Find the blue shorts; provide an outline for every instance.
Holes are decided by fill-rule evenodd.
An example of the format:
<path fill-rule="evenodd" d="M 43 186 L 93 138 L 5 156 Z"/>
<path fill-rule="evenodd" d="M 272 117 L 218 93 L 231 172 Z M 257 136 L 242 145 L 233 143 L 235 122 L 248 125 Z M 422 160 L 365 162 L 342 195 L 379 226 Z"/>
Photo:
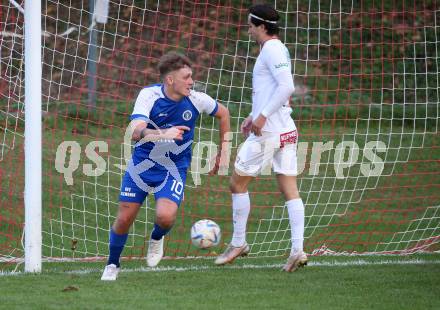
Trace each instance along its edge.
<path fill-rule="evenodd" d="M 184 196 L 184 188 L 186 180 L 187 169 L 178 170 L 180 177 L 179 181 L 178 176 L 174 176 L 165 170 L 156 170 L 150 169 L 147 173 L 143 173 L 134 180 L 128 171 L 126 171 L 122 181 L 121 186 L 119 201 L 124 202 L 133 202 L 142 204 L 149 193 L 154 193 L 155 200 L 162 198 L 166 198 L 175 202 L 179 207 Z"/>

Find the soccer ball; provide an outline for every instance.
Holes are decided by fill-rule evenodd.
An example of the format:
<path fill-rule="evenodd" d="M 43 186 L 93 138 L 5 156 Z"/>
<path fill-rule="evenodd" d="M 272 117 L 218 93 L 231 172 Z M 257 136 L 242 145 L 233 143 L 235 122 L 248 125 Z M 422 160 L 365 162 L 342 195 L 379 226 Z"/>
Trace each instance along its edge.
<path fill-rule="evenodd" d="M 192 227 L 191 230 L 191 240 L 194 246 L 199 248 L 204 249 L 210 248 L 219 244 L 221 237 L 221 232 L 220 228 L 214 221 L 206 219 L 197 221 Z"/>

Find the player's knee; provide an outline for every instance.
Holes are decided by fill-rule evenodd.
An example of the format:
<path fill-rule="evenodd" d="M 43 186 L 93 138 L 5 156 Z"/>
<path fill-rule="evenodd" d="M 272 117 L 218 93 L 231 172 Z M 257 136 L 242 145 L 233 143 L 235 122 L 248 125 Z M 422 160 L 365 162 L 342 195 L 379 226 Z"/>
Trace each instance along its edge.
<path fill-rule="evenodd" d="M 232 193 L 236 193 L 237 192 L 237 188 L 236 184 L 231 181 L 229 185 L 229 188 Z"/>
<path fill-rule="evenodd" d="M 286 201 L 287 200 L 288 200 L 300 198 L 300 195 L 298 189 L 296 188 L 287 189 L 282 187 L 279 187 L 280 192 L 282 193 Z"/>
<path fill-rule="evenodd" d="M 231 178 L 229 186 L 231 193 L 242 193 L 247 192 L 247 187 L 237 182 L 233 179 Z"/>
<path fill-rule="evenodd" d="M 133 215 L 130 213 L 126 213 L 120 212 L 118 214 L 114 224 L 114 229 L 119 232 L 124 233 L 128 232 L 134 220 Z"/>
<path fill-rule="evenodd" d="M 168 215 L 161 215 L 156 217 L 156 224 L 160 226 L 161 228 L 166 229 L 171 229 L 174 224 L 175 220 L 175 217 Z"/>
<path fill-rule="evenodd" d="M 132 223 L 132 222 L 131 218 L 125 215 L 121 215 L 120 213 L 116 219 L 114 224 L 114 228 L 115 232 L 120 233 L 120 234 L 128 232 Z"/>
<path fill-rule="evenodd" d="M 156 223 L 160 226 L 165 229 L 170 229 L 174 224 L 177 214 L 178 205 L 175 202 L 168 199 L 160 199 L 157 201 L 156 208 Z"/>

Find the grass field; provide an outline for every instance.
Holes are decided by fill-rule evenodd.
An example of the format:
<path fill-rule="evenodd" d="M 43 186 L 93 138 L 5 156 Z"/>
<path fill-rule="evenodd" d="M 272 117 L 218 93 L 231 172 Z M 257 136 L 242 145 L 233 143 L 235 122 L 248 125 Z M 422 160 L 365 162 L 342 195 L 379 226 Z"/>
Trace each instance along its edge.
<path fill-rule="evenodd" d="M 272 259 L 246 258 L 237 260 L 234 265 L 214 267 L 212 259 L 191 259 L 163 260 L 159 266 L 154 269 L 146 268 L 144 261 L 131 261 L 123 262 L 123 270 L 116 282 L 103 282 L 99 279 L 102 271 L 103 263 L 44 263 L 42 275 L 23 274 L 11 275 L 0 275 L 1 309 L 110 309 L 120 308 L 129 309 L 413 309 L 440 309 L 440 254 L 420 254 L 408 256 L 312 257 L 308 266 L 294 273 L 285 273 L 280 271 L 284 258 Z"/>

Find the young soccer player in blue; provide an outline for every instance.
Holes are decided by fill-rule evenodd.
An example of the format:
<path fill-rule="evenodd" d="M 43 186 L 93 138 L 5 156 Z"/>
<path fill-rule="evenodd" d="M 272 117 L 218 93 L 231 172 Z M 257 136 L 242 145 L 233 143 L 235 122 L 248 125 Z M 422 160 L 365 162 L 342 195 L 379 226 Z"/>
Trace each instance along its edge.
<path fill-rule="evenodd" d="M 206 113 L 219 119 L 220 123 L 219 127 L 220 141 L 225 141 L 225 134 L 230 131 L 229 113 L 226 107 L 217 102 L 205 93 L 197 92 L 191 89 L 193 85 L 191 61 L 185 56 L 171 51 L 160 58 L 158 68 L 163 83 L 147 87 L 141 90 L 136 101 L 131 119 L 130 127 L 131 137 L 136 143 L 131 160 L 128 164 L 121 186 L 118 213 L 110 232 L 109 241 L 109 256 L 107 264 L 100 280 L 116 280 L 120 269 L 120 256 L 126 242 L 129 230 L 136 217 L 139 209 L 149 193 L 154 194 L 156 205 L 156 215 L 154 227 L 149 241 L 147 259 L 148 266 L 153 267 L 157 266 L 163 256 L 163 244 L 164 236 L 169 232 L 175 221 L 178 208 L 182 200 L 186 178 L 187 170 L 191 162 L 191 149 L 196 121 L 200 113 Z M 216 164 L 211 173 L 216 173 L 220 166 L 227 164 L 220 145 L 220 151 L 217 157 Z"/>

